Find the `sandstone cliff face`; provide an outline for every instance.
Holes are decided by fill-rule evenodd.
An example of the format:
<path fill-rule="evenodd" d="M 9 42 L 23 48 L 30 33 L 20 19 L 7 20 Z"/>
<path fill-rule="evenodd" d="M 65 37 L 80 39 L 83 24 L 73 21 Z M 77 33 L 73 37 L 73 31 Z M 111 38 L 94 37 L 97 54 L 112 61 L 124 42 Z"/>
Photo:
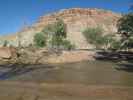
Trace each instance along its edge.
<path fill-rule="evenodd" d="M 87 43 L 86 40 L 82 34 L 82 32 L 85 28 L 90 27 L 95 27 L 99 26 L 103 28 L 105 32 L 103 33 L 108 34 L 113 33 L 117 31 L 117 29 L 116 25 L 117 21 L 121 16 L 120 14 L 112 13 L 114 12 L 98 9 L 90 9 L 76 8 L 72 8 L 74 9 L 70 9 L 62 10 L 58 12 L 44 16 L 40 17 L 36 24 L 32 25 L 32 27 L 30 28 L 28 28 L 20 32 L 19 31 L 20 36 L 19 40 L 21 41 L 21 45 L 27 46 L 28 45 L 33 43 L 33 38 L 35 34 L 35 33 L 39 32 L 47 25 L 56 21 L 56 18 L 60 18 L 64 21 L 67 26 L 67 34 L 68 38 L 72 43 L 76 45 L 77 48 L 82 49 L 92 48 L 93 46 Z"/>

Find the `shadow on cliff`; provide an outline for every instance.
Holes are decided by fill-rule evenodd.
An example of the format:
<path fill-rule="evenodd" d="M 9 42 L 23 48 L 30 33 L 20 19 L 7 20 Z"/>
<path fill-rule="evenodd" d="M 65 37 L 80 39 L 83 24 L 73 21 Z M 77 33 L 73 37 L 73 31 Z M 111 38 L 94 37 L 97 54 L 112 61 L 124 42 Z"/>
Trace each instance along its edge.
<path fill-rule="evenodd" d="M 33 71 L 38 70 L 40 69 L 45 70 L 53 69 L 55 67 L 47 65 L 35 64 L 12 64 L 10 65 L 0 65 L 0 80 L 5 80 L 9 79 L 13 77 L 19 76 Z"/>

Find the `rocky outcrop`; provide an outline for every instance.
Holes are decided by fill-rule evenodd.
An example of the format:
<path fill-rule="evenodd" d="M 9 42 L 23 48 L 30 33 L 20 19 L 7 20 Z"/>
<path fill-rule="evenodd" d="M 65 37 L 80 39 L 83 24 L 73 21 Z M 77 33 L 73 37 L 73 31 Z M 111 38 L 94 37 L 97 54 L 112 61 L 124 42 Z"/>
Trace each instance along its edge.
<path fill-rule="evenodd" d="M 96 60 L 94 58 L 95 52 L 91 51 L 85 51 L 82 50 L 78 51 L 63 51 L 62 54 L 58 55 L 57 54 L 51 55 L 46 59 L 39 60 L 42 62 L 51 63 L 49 64 L 62 63 L 71 63 L 85 61 L 91 61 Z"/>
<path fill-rule="evenodd" d="M 16 56 L 16 49 L 15 48 L 1 47 L 0 50 L 0 59 L 10 59 L 15 56 Z"/>
<path fill-rule="evenodd" d="M 100 9 L 94 9 L 72 8 L 73 9 L 68 9 L 62 10 L 58 12 L 50 14 L 45 16 L 41 16 L 39 20 L 34 24 L 30 27 L 24 29 L 20 32 L 17 34 L 19 34 L 19 38 L 18 39 L 21 43 L 21 45 L 26 46 L 33 44 L 33 38 L 35 34 L 41 31 L 47 25 L 56 21 L 56 18 L 60 18 L 64 21 L 67 26 L 67 32 L 68 40 L 69 40 L 74 44 L 75 44 L 78 49 L 82 49 L 93 48 L 93 46 L 92 45 L 87 43 L 86 40 L 82 34 L 82 31 L 87 27 L 97 27 L 99 26 L 104 29 L 104 33 L 107 34 L 113 33 L 117 31 L 117 29 L 116 25 L 117 21 L 121 16 L 120 14 L 114 13 L 113 12 Z"/>
<path fill-rule="evenodd" d="M 7 48 L 3 48 L 5 47 L 1 48 L 0 49 L 0 58 L 3 59 L 10 59 L 12 55 L 11 50 Z"/>
<path fill-rule="evenodd" d="M 14 63 L 16 63 L 17 57 L 18 57 L 17 52 L 18 51 L 14 48 L 10 47 L 0 47 L 0 64 Z"/>

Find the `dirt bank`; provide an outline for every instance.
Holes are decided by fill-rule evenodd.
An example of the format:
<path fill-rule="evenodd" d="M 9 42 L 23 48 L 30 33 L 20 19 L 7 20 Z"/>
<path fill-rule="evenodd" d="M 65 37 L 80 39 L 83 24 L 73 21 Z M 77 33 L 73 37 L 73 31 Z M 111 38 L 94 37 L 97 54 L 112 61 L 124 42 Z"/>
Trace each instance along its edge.
<path fill-rule="evenodd" d="M 91 51 L 80 50 L 66 51 L 54 51 L 41 48 L 42 49 L 33 49 L 35 50 L 31 49 L 33 50 L 29 49 L 24 49 L 20 51 L 20 57 L 18 58 L 20 62 L 25 63 L 37 64 L 37 63 L 41 64 L 45 64 L 47 63 L 51 64 L 62 63 L 71 63 L 83 61 L 87 61 L 94 60 L 94 58 L 95 52 Z"/>
<path fill-rule="evenodd" d="M 54 54 L 49 56 L 48 59 L 43 59 L 44 61 L 39 60 L 42 62 L 53 63 L 70 63 L 84 61 L 89 61 L 94 60 L 94 58 L 95 52 L 90 51 L 86 51 L 81 50 L 77 51 L 63 51 L 60 55 Z"/>
<path fill-rule="evenodd" d="M 14 58 L 13 60 L 14 56 L 11 56 L 13 54 L 10 54 L 10 58 L 5 60 L 5 58 L 2 58 L 0 62 L 0 63 L 4 63 L 2 62 L 6 61 L 6 63 L 17 63 L 22 64 L 20 63 L 25 64 L 44 64 L 51 63 L 49 64 L 64 63 L 71 63 L 83 61 L 90 61 L 94 60 L 94 58 L 95 52 L 91 51 L 80 50 L 66 51 L 59 51 L 49 50 L 45 48 L 22 48 L 20 49 L 16 49 L 16 53 L 18 54 L 15 54 L 19 56 L 16 57 L 15 55 L 15 60 Z M 5 53 L 6 55 L 6 51 L 4 51 Z"/>

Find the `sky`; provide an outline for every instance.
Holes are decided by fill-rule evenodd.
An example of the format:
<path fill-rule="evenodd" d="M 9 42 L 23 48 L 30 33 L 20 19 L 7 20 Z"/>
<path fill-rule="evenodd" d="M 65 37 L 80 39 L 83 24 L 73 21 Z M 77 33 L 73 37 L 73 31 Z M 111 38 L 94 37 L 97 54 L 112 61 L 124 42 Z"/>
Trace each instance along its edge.
<path fill-rule="evenodd" d="M 130 3 L 131 5 L 131 0 L 0 0 L 0 35 L 8 34 L 17 32 L 18 31 L 25 25 L 31 25 L 37 21 L 40 16 L 45 15 L 48 13 L 53 13 L 51 12 L 57 11 L 61 9 L 73 8 L 77 7 L 86 8 L 99 8 L 104 9 L 111 10 L 115 12 L 122 13 L 127 13 L 129 8 Z"/>

